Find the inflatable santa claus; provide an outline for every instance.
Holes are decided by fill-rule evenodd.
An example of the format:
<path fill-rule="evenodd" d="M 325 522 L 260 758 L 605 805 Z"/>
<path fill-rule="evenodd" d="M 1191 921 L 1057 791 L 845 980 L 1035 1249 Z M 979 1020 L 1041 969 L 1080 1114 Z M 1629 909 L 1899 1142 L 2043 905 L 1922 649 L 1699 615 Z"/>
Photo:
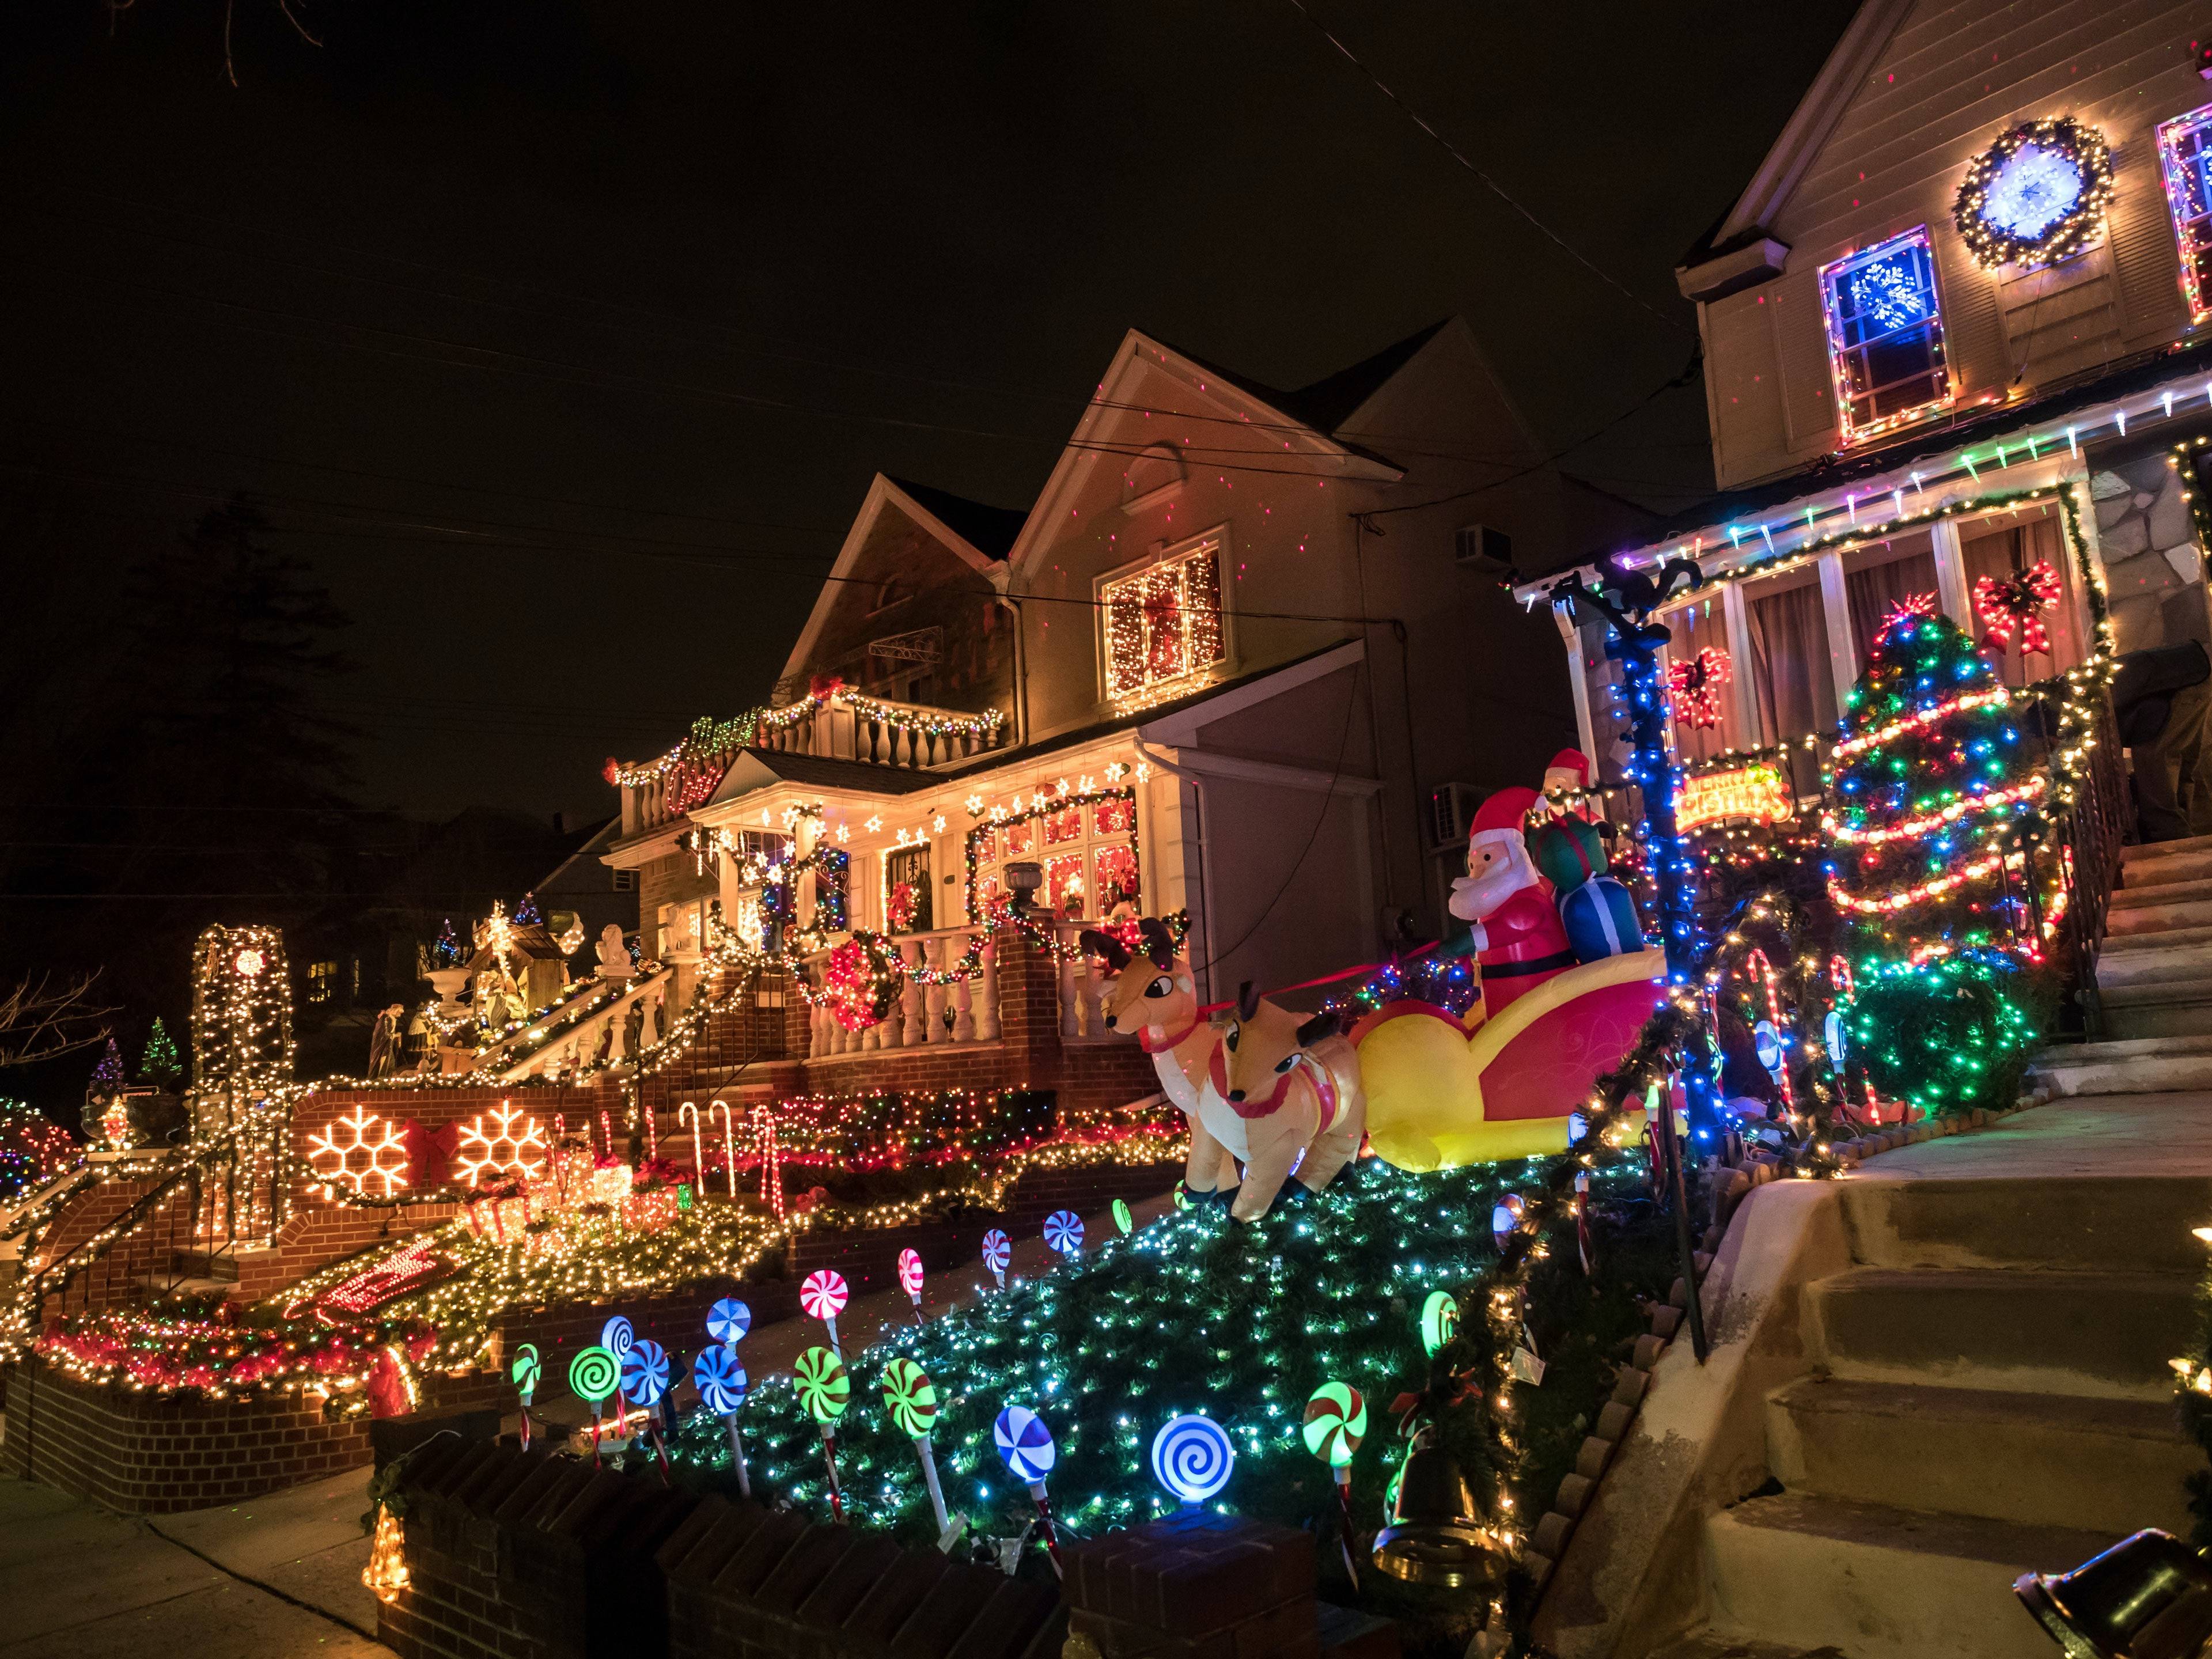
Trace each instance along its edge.
<path fill-rule="evenodd" d="M 1468 876 L 1455 879 L 1449 905 L 1452 915 L 1473 924 L 1474 943 L 1479 953 L 1486 1017 L 1494 1020 L 1503 1007 L 1578 963 L 1553 900 L 1532 858 L 1524 836 L 1524 823 L 1540 799 L 1533 788 L 1512 787 L 1492 793 L 1478 807 L 1470 832 Z"/>

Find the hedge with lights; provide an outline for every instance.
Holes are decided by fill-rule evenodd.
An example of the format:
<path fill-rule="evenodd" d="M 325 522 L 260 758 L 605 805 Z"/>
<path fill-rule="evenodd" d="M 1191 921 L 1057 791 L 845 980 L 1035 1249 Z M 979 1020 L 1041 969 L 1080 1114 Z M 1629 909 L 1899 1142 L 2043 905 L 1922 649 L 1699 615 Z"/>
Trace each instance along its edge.
<path fill-rule="evenodd" d="M 185 1298 L 80 1316 L 42 1333 L 33 1346 L 38 1356 L 78 1381 L 164 1394 L 187 1390 L 220 1398 L 301 1392 L 329 1398 L 361 1389 L 374 1357 L 360 1331 L 311 1320 L 251 1319 L 228 1299 Z"/>
<path fill-rule="evenodd" d="M 83 1163 L 83 1152 L 69 1133 L 42 1114 L 20 1102 L 0 1099 L 0 1202 L 9 1201 Z"/>

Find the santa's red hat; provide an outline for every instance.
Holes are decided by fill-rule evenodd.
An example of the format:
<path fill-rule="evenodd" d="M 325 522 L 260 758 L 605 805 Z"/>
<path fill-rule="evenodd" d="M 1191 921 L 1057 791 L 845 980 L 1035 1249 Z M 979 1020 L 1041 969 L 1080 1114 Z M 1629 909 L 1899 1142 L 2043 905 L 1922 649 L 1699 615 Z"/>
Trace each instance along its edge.
<path fill-rule="evenodd" d="M 1575 780 L 1574 787 L 1588 789 L 1591 780 L 1591 763 L 1589 757 L 1577 750 L 1568 748 L 1559 751 L 1547 764 L 1545 775 L 1548 781 L 1555 773 L 1570 773 Z"/>
<path fill-rule="evenodd" d="M 1479 805 L 1472 823 L 1469 838 L 1470 846 L 1509 839 L 1521 839 L 1526 818 L 1540 799 L 1538 791 L 1523 787 L 1513 787 L 1493 793 Z"/>

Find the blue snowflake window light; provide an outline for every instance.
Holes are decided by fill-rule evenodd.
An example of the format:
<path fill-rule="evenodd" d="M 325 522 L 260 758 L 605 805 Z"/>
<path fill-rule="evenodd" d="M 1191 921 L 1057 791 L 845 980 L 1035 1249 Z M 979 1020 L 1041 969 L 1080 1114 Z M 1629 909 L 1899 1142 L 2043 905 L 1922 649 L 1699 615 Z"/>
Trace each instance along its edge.
<path fill-rule="evenodd" d="M 1864 266 L 1850 277 L 1850 287 L 1857 315 L 1872 324 L 1876 332 L 1888 333 L 1927 318 L 1930 301 L 1909 259 L 1893 256 Z"/>
<path fill-rule="evenodd" d="M 1844 443 L 1860 441 L 1948 404 L 1953 396 L 1945 360 L 1942 325 L 1933 252 L 1924 225 L 1837 261 L 1820 271 L 1821 295 Z"/>
<path fill-rule="evenodd" d="M 1954 205 L 1954 223 L 1978 262 L 1989 270 L 2010 263 L 2047 265 L 2086 249 L 2100 232 L 2113 187 L 2110 151 L 2099 130 L 2064 117 L 2025 124 L 2004 134 L 1971 164 Z"/>

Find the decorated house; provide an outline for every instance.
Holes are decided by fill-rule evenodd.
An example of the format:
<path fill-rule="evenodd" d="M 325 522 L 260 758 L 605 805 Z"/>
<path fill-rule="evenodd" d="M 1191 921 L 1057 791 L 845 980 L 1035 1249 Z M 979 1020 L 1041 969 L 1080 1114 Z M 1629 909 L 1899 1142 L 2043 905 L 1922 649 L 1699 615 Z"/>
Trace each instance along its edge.
<path fill-rule="evenodd" d="M 2212 639 L 2203 576 L 2200 471 L 2212 420 L 2212 85 L 2199 15 L 2179 5 L 2035 4 L 1993 14 L 1936 0 L 1866 0 L 1757 172 L 1676 272 L 1699 313 L 1716 477 L 1723 492 L 1696 509 L 1595 544 L 1620 569 L 1692 561 L 1705 580 L 1665 611 L 1671 723 L 1689 821 L 1781 815 L 1815 796 L 1848 696 L 1885 618 L 1918 594 L 2000 656 L 2006 683 L 2089 700 L 2131 659 L 2172 702 L 2166 722 L 2134 721 L 2120 682 L 2121 739 L 2134 743 L 2138 802 L 2152 838 L 2212 831 L 2212 779 L 2200 762 L 2206 694 L 2196 646 Z M 1626 718 L 1601 619 L 1570 614 L 1561 579 L 1598 574 L 1585 562 L 1520 560 L 1516 594 L 1530 605 L 1551 600 L 1569 649 L 1580 739 L 1611 782 L 1624 777 Z M 1960 33 L 1978 30 L 1983 50 L 1958 51 Z"/>
<path fill-rule="evenodd" d="M 1277 987 L 1375 958 L 1389 928 L 1439 929 L 1475 799 L 1498 783 L 1534 780 L 1571 737 L 1547 632 L 1500 594 L 1482 556 L 1566 547 L 1648 520 L 1641 512 L 1557 473 L 1516 477 L 1543 457 L 1462 321 L 1448 320 L 1295 393 L 1274 390 L 1132 331 L 1032 507 L 1010 513 L 881 476 L 873 483 L 767 707 L 729 721 L 704 720 L 659 759 L 608 767 L 622 792 L 622 830 L 606 862 L 636 877 L 647 946 L 684 974 L 725 926 L 759 945 L 762 895 L 795 869 L 778 925 L 799 924 L 818 973 L 848 931 L 883 937 L 910 970 L 903 1012 L 855 1031 L 817 1007 L 805 1048 L 813 1057 L 919 1043 L 988 1040 L 999 1024 L 992 950 L 969 958 L 978 926 L 1030 879 L 1030 912 L 1063 939 L 1115 916 L 1187 913 L 1202 995 L 1218 1000 L 1248 979 Z M 1089 981 L 1061 964 L 1062 1035 L 1105 1038 Z"/>

